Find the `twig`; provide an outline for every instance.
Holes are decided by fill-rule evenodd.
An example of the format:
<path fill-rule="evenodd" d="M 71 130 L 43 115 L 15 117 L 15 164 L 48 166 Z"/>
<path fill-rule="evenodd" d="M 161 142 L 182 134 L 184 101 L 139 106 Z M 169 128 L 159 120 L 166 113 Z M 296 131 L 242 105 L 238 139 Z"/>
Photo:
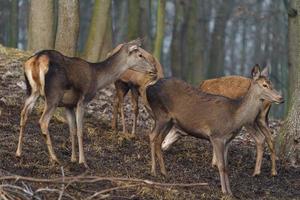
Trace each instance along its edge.
<path fill-rule="evenodd" d="M 136 184 L 134 185 L 128 185 L 115 187 L 106 189 L 100 191 L 95 193 L 87 198 L 85 199 L 89 200 L 99 195 L 113 191 L 121 189 L 129 188 L 138 186 L 140 186 Z"/>
<path fill-rule="evenodd" d="M 59 196 L 58 200 L 61 200 L 62 197 L 65 189 L 65 187 L 64 183 L 63 183 L 62 184 L 62 188 L 60 193 Z M 61 170 L 62 174 L 62 178 L 63 182 L 66 181 L 64 179 L 64 170 L 62 165 Z"/>

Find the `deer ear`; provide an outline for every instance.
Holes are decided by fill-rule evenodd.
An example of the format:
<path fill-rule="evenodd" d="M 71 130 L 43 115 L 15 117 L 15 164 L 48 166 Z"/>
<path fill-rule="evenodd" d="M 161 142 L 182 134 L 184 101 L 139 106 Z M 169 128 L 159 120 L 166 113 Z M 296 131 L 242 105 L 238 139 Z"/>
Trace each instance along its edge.
<path fill-rule="evenodd" d="M 252 78 L 255 80 L 259 78 L 261 74 L 259 65 L 257 64 L 252 68 L 251 75 L 252 73 Z"/>
<path fill-rule="evenodd" d="M 128 50 L 129 54 L 136 50 L 138 50 L 138 45 L 134 44 L 135 45 L 130 45 L 128 48 Z"/>
<path fill-rule="evenodd" d="M 267 77 L 269 76 L 269 67 L 266 67 L 262 70 L 261 75 Z"/>

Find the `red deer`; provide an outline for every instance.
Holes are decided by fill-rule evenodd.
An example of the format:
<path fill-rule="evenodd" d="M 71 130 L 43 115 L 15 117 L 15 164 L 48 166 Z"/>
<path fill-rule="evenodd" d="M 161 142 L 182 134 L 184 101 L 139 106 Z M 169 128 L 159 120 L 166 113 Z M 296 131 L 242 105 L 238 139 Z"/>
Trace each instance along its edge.
<path fill-rule="evenodd" d="M 125 44 L 120 49 L 105 60 L 98 63 L 91 63 L 76 57 L 68 57 L 63 55 L 59 52 L 54 50 L 44 50 L 37 53 L 31 57 L 25 62 L 24 69 L 28 95 L 21 113 L 20 132 L 18 145 L 16 156 L 20 157 L 22 152 L 22 141 L 25 127 L 28 116 L 32 109 L 38 97 L 43 96 L 45 100 L 44 110 L 39 122 L 41 128 L 42 134 L 45 138 L 51 162 L 55 163 L 59 163 L 53 149 L 48 129 L 49 122 L 57 106 L 65 107 L 66 116 L 69 126 L 72 145 L 72 150 L 71 161 L 76 162 L 75 143 L 75 134 L 77 133 L 79 148 L 79 163 L 87 167 L 83 149 L 82 134 L 84 109 L 88 102 L 92 100 L 98 90 L 115 81 L 129 68 L 146 73 L 154 73 L 154 67 L 145 59 L 140 50 L 140 41 L 136 40 Z"/>
<path fill-rule="evenodd" d="M 157 73 L 155 78 L 153 74 L 148 74 L 139 72 L 129 69 L 124 72 L 120 78 L 115 82 L 116 94 L 114 101 L 113 112 L 112 124 L 112 128 L 116 131 L 117 130 L 118 112 L 120 110 L 123 129 L 123 134 L 127 133 L 123 104 L 124 98 L 130 89 L 131 92 L 131 99 L 133 107 L 133 111 L 134 115 L 132 129 L 131 133 L 131 137 L 134 137 L 136 133 L 137 120 L 138 114 L 138 98 L 142 95 L 142 91 L 150 80 L 154 81 L 155 80 L 163 77 L 163 70 L 161 65 L 157 59 L 145 50 L 141 49 L 143 56 L 151 63 L 152 63 L 155 68 Z M 122 44 L 119 44 L 111 53 L 118 50 L 118 48 L 121 48 Z"/>
<path fill-rule="evenodd" d="M 163 136 L 168 133 L 174 125 L 181 130 L 190 135 L 200 138 L 209 140 L 213 147 L 220 177 L 222 193 L 232 194 L 230 187 L 228 175 L 228 164 L 227 157 L 229 144 L 243 126 L 249 124 L 253 124 L 262 106 L 262 100 L 278 103 L 283 103 L 283 97 L 277 91 L 272 88 L 272 84 L 265 76 L 261 76 L 259 68 L 255 66 L 252 71 L 253 76 L 249 89 L 243 98 L 235 100 L 222 96 L 210 94 L 201 91 L 180 80 L 174 78 L 166 79 L 160 79 L 154 84 L 148 87 L 146 92 L 149 105 L 155 120 L 155 125 L 152 131 L 149 135 L 151 151 L 151 173 L 156 176 L 156 157 L 158 158 L 161 174 L 166 175 L 166 171 L 162 154 L 161 147 Z"/>
<path fill-rule="evenodd" d="M 270 102 L 265 101 L 256 119 L 254 124 L 245 126 L 248 131 L 255 141 L 256 142 L 257 154 L 255 167 L 254 171 L 253 176 L 260 174 L 261 170 L 261 166 L 264 148 L 265 140 L 266 138 L 271 155 L 271 161 L 272 165 L 271 170 L 271 175 L 277 175 L 276 166 L 276 155 L 275 151 L 273 138 L 269 129 L 268 124 L 268 114 L 271 106 Z M 244 96 L 247 92 L 251 84 L 251 79 L 246 77 L 238 76 L 227 76 L 219 78 L 206 80 L 200 84 L 199 89 L 204 92 L 212 94 L 225 96 L 234 99 L 238 99 Z M 181 138 L 179 137 L 186 135 L 186 134 L 182 132 L 178 132 L 177 129 L 172 129 L 168 135 L 165 138 L 162 144 L 162 149 L 166 150 L 175 142 Z M 215 159 L 213 159 L 213 165 L 215 165 Z"/>

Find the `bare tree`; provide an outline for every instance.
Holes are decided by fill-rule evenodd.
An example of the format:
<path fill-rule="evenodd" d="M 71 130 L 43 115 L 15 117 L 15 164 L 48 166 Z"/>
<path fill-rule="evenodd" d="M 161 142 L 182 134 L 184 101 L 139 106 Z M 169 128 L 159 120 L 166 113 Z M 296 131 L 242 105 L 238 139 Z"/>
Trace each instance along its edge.
<path fill-rule="evenodd" d="M 158 0 L 157 17 L 156 34 L 155 40 L 154 49 L 153 53 L 155 57 L 159 60 L 160 60 L 161 54 L 162 45 L 163 41 L 165 25 L 164 23 L 165 15 L 165 9 L 166 1 L 164 0 Z"/>
<path fill-rule="evenodd" d="M 79 4 L 78 0 L 61 0 L 59 1 L 58 10 L 58 25 L 56 35 L 55 45 L 55 49 L 63 53 L 68 56 L 74 56 L 76 51 L 77 42 L 79 31 Z"/>
<path fill-rule="evenodd" d="M 107 25 L 108 17 L 110 13 L 111 0 L 95 0 L 94 4 L 93 11 L 92 19 L 90 24 L 88 37 L 86 43 L 84 51 L 84 57 L 88 60 L 92 62 L 95 62 L 99 60 L 99 57 L 103 43 L 104 42 Z"/>
<path fill-rule="evenodd" d="M 282 156 L 285 160 L 290 160 L 293 165 L 299 165 L 300 161 L 300 112 L 300 14 L 300 1 L 296 0 L 291 0 L 289 6 L 289 14 L 288 33 L 289 55 L 289 69 L 290 79 L 293 81 L 289 83 L 292 89 L 291 93 L 291 97 L 288 115 L 285 122 L 283 126 L 278 140 L 280 147 L 280 152 Z"/>
<path fill-rule="evenodd" d="M 28 49 L 30 50 L 37 51 L 43 49 L 49 49 L 53 48 L 54 42 L 53 19 L 53 0 L 42 0 L 44 1 L 36 0 L 31 0 L 30 3 L 29 17 L 28 38 Z"/>

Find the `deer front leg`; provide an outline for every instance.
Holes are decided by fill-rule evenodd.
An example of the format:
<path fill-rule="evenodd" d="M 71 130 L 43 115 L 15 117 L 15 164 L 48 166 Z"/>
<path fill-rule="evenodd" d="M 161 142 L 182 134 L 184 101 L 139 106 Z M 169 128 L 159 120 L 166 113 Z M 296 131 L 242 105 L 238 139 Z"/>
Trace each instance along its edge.
<path fill-rule="evenodd" d="M 227 153 L 226 154 L 227 150 L 225 147 L 225 144 L 226 142 L 220 139 L 214 138 L 215 139 L 211 139 L 211 140 L 216 157 L 219 173 L 220 177 L 222 192 L 225 194 L 232 194 L 230 187 L 228 173 L 228 167 L 226 163 Z"/>
<path fill-rule="evenodd" d="M 256 162 L 254 171 L 252 176 L 256 176 L 260 174 L 261 172 L 261 167 L 263 155 L 264 149 L 265 137 L 257 126 L 256 122 L 255 124 L 247 126 L 246 127 L 246 128 L 255 141 L 256 145 L 257 152 L 256 153 Z"/>
<path fill-rule="evenodd" d="M 70 136 L 72 147 L 71 162 L 76 162 L 76 143 L 75 145 L 76 137 L 76 116 L 73 108 L 66 108 L 65 110 L 66 114 L 66 118 L 68 122 L 69 128 Z"/>
<path fill-rule="evenodd" d="M 88 168 L 88 166 L 85 159 L 83 145 L 83 122 L 84 110 L 84 106 L 83 101 L 84 97 L 81 97 L 77 104 L 76 111 L 76 116 L 77 134 L 78 139 L 79 153 L 79 164 L 84 164 L 85 167 Z"/>
<path fill-rule="evenodd" d="M 132 131 L 131 135 L 133 138 L 136 134 L 137 122 L 137 118 L 139 113 L 138 100 L 139 95 L 137 90 L 136 88 L 132 88 L 131 91 L 132 98 L 133 110 L 134 115 L 133 122 Z"/>

